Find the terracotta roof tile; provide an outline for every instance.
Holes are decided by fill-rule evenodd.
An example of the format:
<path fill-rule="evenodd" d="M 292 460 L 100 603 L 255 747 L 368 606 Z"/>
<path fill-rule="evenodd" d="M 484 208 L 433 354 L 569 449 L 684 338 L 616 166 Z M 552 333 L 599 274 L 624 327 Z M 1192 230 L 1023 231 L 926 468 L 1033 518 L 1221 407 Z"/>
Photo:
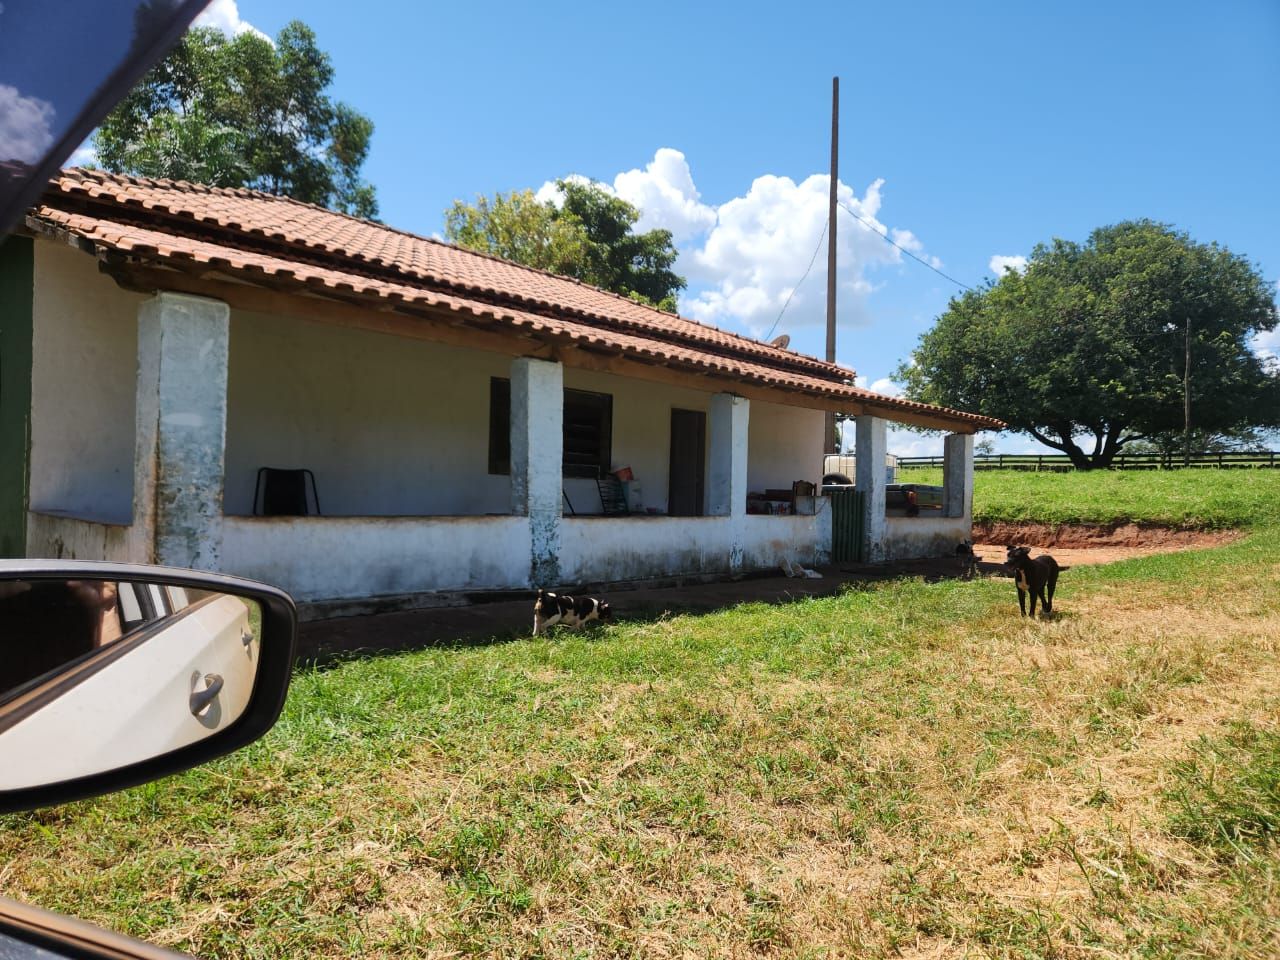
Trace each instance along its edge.
<path fill-rule="evenodd" d="M 833 398 L 867 402 L 884 409 L 930 414 L 970 426 L 997 428 L 1003 424 L 990 418 L 879 395 L 852 385 L 854 371 L 666 313 L 581 283 L 284 198 L 242 189 L 226 189 L 72 169 L 55 178 L 29 223 L 59 228 L 102 248 L 146 260 L 199 262 L 251 279 L 255 276 L 429 308 L 447 308 L 549 339 L 606 347 L 637 359 L 715 372 L 751 382 Z"/>
<path fill-rule="evenodd" d="M 71 168 L 50 183 L 53 192 L 105 201 L 133 210 L 160 213 L 298 247 L 316 253 L 341 256 L 359 264 L 388 268 L 411 278 L 463 287 L 473 291 L 527 300 L 534 304 L 569 310 L 685 337 L 713 346 L 798 365 L 838 379 L 852 378 L 852 371 L 800 354 L 666 313 L 568 278 L 557 276 L 279 196 L 242 189 L 212 188 L 117 175 Z"/>

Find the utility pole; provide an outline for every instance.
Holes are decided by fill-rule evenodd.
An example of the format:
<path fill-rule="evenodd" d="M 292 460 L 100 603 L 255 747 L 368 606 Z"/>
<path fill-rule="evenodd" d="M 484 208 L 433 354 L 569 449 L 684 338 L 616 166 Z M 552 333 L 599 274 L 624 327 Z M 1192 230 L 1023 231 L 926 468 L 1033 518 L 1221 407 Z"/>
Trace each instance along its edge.
<path fill-rule="evenodd" d="M 839 77 L 833 77 L 832 86 L 831 166 L 830 173 L 828 238 L 826 320 L 826 360 L 831 363 L 836 362 L 836 310 L 837 288 L 836 281 L 837 259 L 837 215 Z M 826 453 L 839 453 L 837 445 L 836 415 L 833 411 L 826 414 Z"/>
<path fill-rule="evenodd" d="M 1186 320 L 1185 331 L 1184 400 L 1184 439 L 1183 466 L 1188 467 L 1190 463 L 1191 443 L 1191 405 L 1190 386 L 1191 364 L 1191 315 L 1189 309 Z"/>

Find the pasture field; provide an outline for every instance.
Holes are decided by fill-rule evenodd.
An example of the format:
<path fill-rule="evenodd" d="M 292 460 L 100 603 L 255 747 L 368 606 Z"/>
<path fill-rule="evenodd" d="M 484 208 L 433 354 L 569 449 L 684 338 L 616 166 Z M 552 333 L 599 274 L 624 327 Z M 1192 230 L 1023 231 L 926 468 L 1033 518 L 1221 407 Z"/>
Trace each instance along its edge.
<path fill-rule="evenodd" d="M 1248 535 L 1223 547 L 1155 556 L 1064 573 L 1052 621 L 1020 621 L 1010 581 L 887 582 L 824 599 L 611 625 L 593 632 L 369 658 L 297 675 L 282 721 L 262 742 L 211 765 L 111 797 L 0 819 L 0 891 L 17 898 L 209 957 L 1152 957 L 1275 958 L 1280 948 L 1280 470 L 1182 474 L 978 474 L 980 518 L 1144 522 L 1247 527 Z"/>
<path fill-rule="evenodd" d="M 1162 471 L 1104 471 L 1059 473 L 1004 470 L 975 471 L 974 521 L 982 522 L 1089 523 L 1106 524 L 1123 522 L 1203 529 L 1248 527 L 1267 522 L 1280 510 L 1280 471 L 1269 469 L 1195 469 Z M 899 472 L 899 482 L 942 484 L 941 469 L 913 469 Z"/>

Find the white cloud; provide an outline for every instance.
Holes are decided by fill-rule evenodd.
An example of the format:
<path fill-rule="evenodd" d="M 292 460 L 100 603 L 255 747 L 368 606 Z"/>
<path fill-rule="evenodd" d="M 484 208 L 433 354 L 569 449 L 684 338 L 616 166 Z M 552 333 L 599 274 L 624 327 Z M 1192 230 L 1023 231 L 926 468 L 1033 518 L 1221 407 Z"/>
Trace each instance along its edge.
<path fill-rule="evenodd" d="M 868 377 L 859 374 L 855 379 L 855 386 L 886 396 L 901 397 L 903 392 L 902 388 L 889 377 L 883 377 L 869 382 Z"/>
<path fill-rule="evenodd" d="M 598 185 L 636 205 L 641 213 L 638 229 L 670 229 L 681 255 L 675 268 L 691 282 L 680 302 L 681 313 L 701 321 L 763 336 L 789 299 L 783 326 L 790 331 L 825 322 L 826 242 L 813 255 L 827 219 L 829 176 L 816 173 L 798 183 L 787 177 L 766 174 L 756 179 L 745 193 L 715 207 L 702 201 L 686 157 L 678 150 L 663 146 L 643 168 L 625 171 Z M 838 184 L 838 198 L 870 224 L 868 228 L 843 212 L 838 225 L 838 262 L 841 325 L 866 325 L 869 321 L 865 299 L 875 288 L 868 274 L 869 269 L 903 263 L 903 255 L 883 240 L 886 235 L 910 251 L 923 255 L 924 246 L 911 230 L 887 227 L 877 219 L 882 203 L 883 180 L 875 180 L 859 198 L 847 184 Z M 559 192 L 550 181 L 535 192 L 540 201 L 559 202 Z M 802 286 L 796 287 L 813 257 L 813 265 Z M 937 267 L 942 265 L 936 257 L 924 256 Z M 575 175 L 567 178 L 587 182 L 587 178 Z"/>
<path fill-rule="evenodd" d="M 671 148 L 660 148 L 644 170 L 635 169 L 616 175 L 613 186 L 617 194 L 641 210 L 641 218 L 636 227 L 639 232 L 654 229 L 669 229 L 678 243 L 710 229 L 716 222 L 716 210 L 700 201 L 700 195 L 694 185 L 690 168 L 684 154 Z"/>
<path fill-rule="evenodd" d="M 694 185 L 690 168 L 684 154 L 680 151 L 665 147 L 659 149 L 644 169 L 634 169 L 617 174 L 612 183 L 596 181 L 596 186 L 631 203 L 642 214 L 634 229 L 640 232 L 656 229 L 670 229 L 677 244 L 704 232 L 716 223 L 716 213 L 713 208 L 701 202 L 699 193 Z M 560 205 L 562 196 L 555 182 L 547 181 L 534 193 L 537 200 Z M 591 183 L 591 179 L 576 173 L 563 178 L 571 182 Z"/>
<path fill-rule="evenodd" d="M 1003 277 L 1007 269 L 1011 269 L 1019 273 L 1024 271 L 1028 262 L 1028 258 L 1021 255 L 993 255 L 989 262 L 989 269 L 996 278 Z"/>
<path fill-rule="evenodd" d="M 0 84 L 0 161 L 16 161 L 32 164 L 37 162 L 52 144 L 54 137 L 50 127 L 55 115 L 55 109 L 51 103 L 36 97 L 21 95 L 17 88 L 10 85 Z"/>
<path fill-rule="evenodd" d="M 888 452 L 898 457 L 934 457 L 943 456 L 944 435 L 921 434 L 911 431 L 889 429 L 886 433 L 886 444 Z"/>
<path fill-rule="evenodd" d="M 717 220 L 701 247 L 692 249 L 680 262 L 693 286 L 680 305 L 692 318 L 715 324 L 737 321 L 757 336 L 766 333 L 786 304 L 785 324 L 788 329 L 824 323 L 827 241 L 818 244 L 827 220 L 829 176 L 815 173 L 798 183 L 789 178 L 772 175 L 758 177 L 743 196 L 732 199 L 717 208 Z M 877 218 L 881 205 L 883 180 L 875 180 L 859 198 L 847 184 L 837 184 L 839 203 L 856 211 L 870 227 L 842 213 L 838 222 L 837 271 L 842 324 L 865 325 L 869 320 L 864 299 L 875 288 L 868 274 L 870 268 L 901 263 L 903 254 L 883 241 L 890 232 Z M 891 235 L 910 250 L 924 248 L 910 231 L 895 229 Z"/>
<path fill-rule="evenodd" d="M 546 181 L 535 193 L 535 199 L 540 202 L 553 204 L 558 208 L 563 204 L 563 194 L 556 181 Z M 594 183 L 591 179 L 579 174 L 570 174 L 560 179 L 574 183 L 587 184 Z M 610 194 L 616 193 L 608 183 L 594 181 L 598 187 Z"/>
<path fill-rule="evenodd" d="M 236 0 L 213 0 L 195 20 L 193 26 L 210 27 L 220 30 L 229 36 L 236 36 L 249 31 L 271 42 L 270 37 L 254 26 L 240 17 Z"/>
<path fill-rule="evenodd" d="M 71 155 L 64 165 L 66 167 L 98 165 L 98 156 L 91 137 L 83 142 Z"/>
<path fill-rule="evenodd" d="M 1280 365 L 1280 327 L 1270 331 L 1257 334 L 1252 338 L 1252 347 L 1255 353 L 1267 363 Z"/>

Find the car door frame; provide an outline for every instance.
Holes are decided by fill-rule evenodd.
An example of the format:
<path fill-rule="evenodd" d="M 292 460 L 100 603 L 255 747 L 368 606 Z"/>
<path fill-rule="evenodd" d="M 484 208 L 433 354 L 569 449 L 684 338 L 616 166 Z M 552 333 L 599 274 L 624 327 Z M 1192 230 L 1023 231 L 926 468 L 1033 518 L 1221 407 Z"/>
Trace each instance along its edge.
<path fill-rule="evenodd" d="M 100 927 L 77 918 L 56 913 L 0 896 L 0 933 L 56 956 L 89 960 L 190 960 L 190 955 L 180 953 Z"/>

